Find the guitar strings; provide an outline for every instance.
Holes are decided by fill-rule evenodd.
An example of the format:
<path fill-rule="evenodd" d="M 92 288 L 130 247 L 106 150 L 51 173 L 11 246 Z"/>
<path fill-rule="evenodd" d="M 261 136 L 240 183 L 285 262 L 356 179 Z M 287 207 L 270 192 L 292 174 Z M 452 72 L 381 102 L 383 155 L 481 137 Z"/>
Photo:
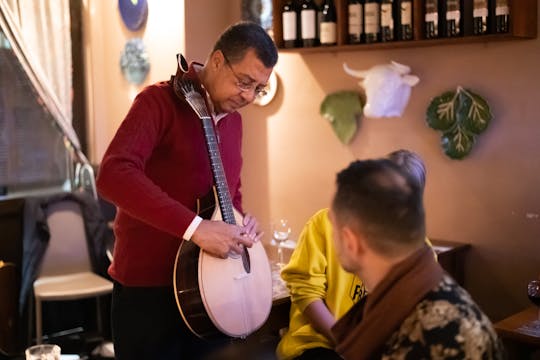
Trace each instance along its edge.
<path fill-rule="evenodd" d="M 180 88 L 187 102 L 195 112 L 200 119 L 211 118 L 203 98 L 200 93 L 195 90 L 195 87 L 192 81 L 184 78 L 180 83 Z M 246 335 L 242 336 L 244 338 L 246 337 L 249 327 L 248 311 L 245 294 L 248 294 L 248 289 L 246 289 L 246 281 L 244 281 L 242 277 L 236 281 L 241 281 L 244 295 L 241 298 L 241 304 L 240 309 L 242 320 L 244 327 L 243 333 Z M 245 273 L 248 276 L 252 276 L 252 274 L 247 274 L 243 265 L 243 261 L 236 262 L 237 266 L 239 264 L 241 271 Z"/>
<path fill-rule="evenodd" d="M 185 98 L 188 103 L 200 118 L 208 117 L 209 118 L 210 116 L 204 100 L 199 92 L 196 91 L 193 82 L 189 80 L 182 80 L 180 84 L 181 90 L 185 97 Z"/>

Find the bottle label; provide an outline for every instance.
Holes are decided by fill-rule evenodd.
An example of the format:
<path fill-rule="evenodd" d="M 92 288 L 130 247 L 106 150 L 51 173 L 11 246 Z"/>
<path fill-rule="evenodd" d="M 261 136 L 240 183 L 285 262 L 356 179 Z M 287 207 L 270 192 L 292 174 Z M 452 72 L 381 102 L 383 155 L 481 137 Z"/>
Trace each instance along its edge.
<path fill-rule="evenodd" d="M 392 4 L 382 4 L 381 7 L 381 26 L 384 27 L 388 27 L 392 29 L 393 29 L 393 23 L 392 8 Z"/>
<path fill-rule="evenodd" d="M 401 17 L 401 24 L 404 25 L 412 25 L 412 5 L 410 1 L 406 1 L 408 2 L 402 2 L 401 5 L 401 11 L 400 9 Z"/>
<path fill-rule="evenodd" d="M 363 30 L 363 10 L 361 4 L 352 4 L 348 6 L 349 16 L 349 34 L 358 35 L 362 34 Z"/>
<path fill-rule="evenodd" d="M 508 6 L 497 6 L 495 10 L 495 12 L 496 16 L 507 15 L 509 15 L 509 10 Z"/>
<path fill-rule="evenodd" d="M 285 12 L 282 14 L 283 24 L 283 40 L 287 41 L 290 40 L 296 40 L 297 36 L 297 27 L 296 23 L 297 19 L 296 14 L 295 12 Z"/>
<path fill-rule="evenodd" d="M 478 17 L 484 18 L 488 16 L 488 9 L 486 8 L 482 8 L 476 9 L 476 7 L 473 11 L 473 17 L 476 18 L 480 18 Z"/>
<path fill-rule="evenodd" d="M 312 39 L 316 38 L 316 10 L 301 10 L 301 29 L 302 39 Z"/>
<path fill-rule="evenodd" d="M 454 20 L 457 22 L 459 22 L 460 18 L 460 12 L 459 10 L 456 10 L 452 11 L 447 11 L 446 14 L 446 20 Z"/>
<path fill-rule="evenodd" d="M 438 21 L 438 13 L 427 13 L 425 16 L 425 21 L 428 22 L 432 22 L 437 23 Z"/>
<path fill-rule="evenodd" d="M 337 40 L 337 38 L 336 23 L 332 22 L 322 22 L 320 25 L 320 40 L 321 44 L 335 44 Z"/>
<path fill-rule="evenodd" d="M 374 34 L 379 33 L 380 24 L 379 20 L 380 16 L 379 11 L 379 4 L 375 3 L 365 3 L 365 30 L 366 34 Z"/>

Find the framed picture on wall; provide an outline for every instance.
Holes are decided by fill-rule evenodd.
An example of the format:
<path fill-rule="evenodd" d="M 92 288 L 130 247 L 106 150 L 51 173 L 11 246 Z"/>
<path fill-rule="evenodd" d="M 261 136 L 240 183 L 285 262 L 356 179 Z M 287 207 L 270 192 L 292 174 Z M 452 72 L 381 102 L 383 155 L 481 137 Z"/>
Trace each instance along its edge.
<path fill-rule="evenodd" d="M 262 27 L 272 36 L 272 11 L 273 9 L 272 4 L 272 0 L 242 0 L 242 20 L 247 20 L 252 21 L 258 24 Z"/>

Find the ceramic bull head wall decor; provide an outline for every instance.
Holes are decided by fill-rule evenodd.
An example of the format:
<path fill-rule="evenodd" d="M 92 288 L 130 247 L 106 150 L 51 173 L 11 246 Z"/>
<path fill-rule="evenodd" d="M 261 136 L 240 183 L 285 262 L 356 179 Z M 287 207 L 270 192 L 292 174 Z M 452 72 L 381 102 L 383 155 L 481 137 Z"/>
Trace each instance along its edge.
<path fill-rule="evenodd" d="M 411 87 L 415 85 L 419 82 L 419 78 L 414 75 L 410 75 L 411 70 L 410 67 L 393 61 L 389 64 L 382 64 L 374 66 L 367 70 L 357 70 L 351 69 L 345 62 L 343 65 L 345 72 L 350 75 L 363 80 L 358 83 L 365 89 L 367 99 L 363 111 L 364 115 L 370 117 L 397 117 L 401 116 L 408 102 L 411 91 Z"/>

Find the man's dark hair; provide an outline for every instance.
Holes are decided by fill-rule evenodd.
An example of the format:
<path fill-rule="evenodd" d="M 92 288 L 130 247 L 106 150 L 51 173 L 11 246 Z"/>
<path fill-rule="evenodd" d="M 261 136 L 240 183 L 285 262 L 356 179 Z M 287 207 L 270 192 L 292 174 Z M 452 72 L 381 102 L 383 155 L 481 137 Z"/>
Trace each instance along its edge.
<path fill-rule="evenodd" d="M 250 49 L 254 49 L 257 57 L 263 63 L 266 68 L 274 67 L 278 59 L 278 54 L 277 49 L 273 41 L 263 28 L 254 22 L 242 21 L 230 26 L 225 30 L 217 41 L 214 46 L 213 51 L 220 50 L 231 63 L 235 63 L 241 61 L 244 57 L 246 52 Z"/>
<path fill-rule="evenodd" d="M 337 174 L 337 190 L 332 205 L 338 224 L 342 225 L 346 224 L 365 236 L 367 241 L 376 251 L 388 255 L 423 242 L 425 238 L 425 218 L 423 204 L 423 190 L 416 180 L 389 159 L 356 161 Z"/>
<path fill-rule="evenodd" d="M 396 164 L 413 178 L 417 181 L 422 190 L 425 188 L 426 176 L 426 168 L 424 163 L 421 157 L 417 154 L 409 150 L 404 149 L 400 149 L 389 153 L 386 157 Z"/>

